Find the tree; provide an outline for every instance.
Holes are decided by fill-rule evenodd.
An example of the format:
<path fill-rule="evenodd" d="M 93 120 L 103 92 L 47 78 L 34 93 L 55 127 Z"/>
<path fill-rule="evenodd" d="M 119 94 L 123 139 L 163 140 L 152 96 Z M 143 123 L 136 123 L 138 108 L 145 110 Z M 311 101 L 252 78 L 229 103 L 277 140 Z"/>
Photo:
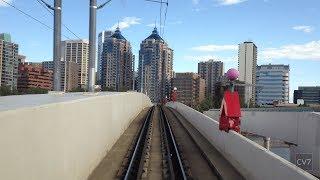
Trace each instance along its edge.
<path fill-rule="evenodd" d="M 84 88 L 78 87 L 74 89 L 73 89 L 70 91 L 68 92 L 86 92 L 86 90 Z"/>
<path fill-rule="evenodd" d="M 0 86 L 0 96 L 6 96 L 13 95 L 13 93 L 10 87 L 8 86 Z"/>
<path fill-rule="evenodd" d="M 213 108 L 213 102 L 212 97 L 209 97 L 207 98 L 201 102 L 197 109 L 198 111 L 202 112 L 207 111 Z"/>
<path fill-rule="evenodd" d="M 27 94 L 47 94 L 48 92 L 48 90 L 36 87 L 32 87 L 30 88 L 29 88 L 25 91 L 22 93 Z"/>
<path fill-rule="evenodd" d="M 8 86 L 1 86 L 0 89 L 0 96 L 18 95 L 29 94 L 47 94 L 48 92 L 48 90 L 36 87 L 32 87 L 27 89 L 21 90 L 19 91 L 15 89 L 12 89 Z"/>

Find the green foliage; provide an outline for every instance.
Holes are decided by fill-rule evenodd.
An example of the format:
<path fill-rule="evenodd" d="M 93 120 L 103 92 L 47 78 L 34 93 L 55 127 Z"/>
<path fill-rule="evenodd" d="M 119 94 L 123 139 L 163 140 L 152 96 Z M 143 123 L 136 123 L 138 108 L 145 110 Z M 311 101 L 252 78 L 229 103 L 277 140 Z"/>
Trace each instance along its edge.
<path fill-rule="evenodd" d="M 200 112 L 208 111 L 209 110 L 213 108 L 213 101 L 212 97 L 209 97 L 207 98 L 200 103 L 200 104 L 196 109 Z"/>
<path fill-rule="evenodd" d="M 22 94 L 47 94 L 48 92 L 49 91 L 45 89 L 32 87 L 33 88 L 29 88 L 24 91 L 20 92 Z"/>
<path fill-rule="evenodd" d="M 0 89 L 0 96 L 5 96 L 14 95 L 13 92 L 9 86 L 1 86 Z"/>
<path fill-rule="evenodd" d="M 68 92 L 86 92 L 86 90 L 84 88 L 78 87 L 74 89 L 73 89 L 70 91 Z"/>
<path fill-rule="evenodd" d="M 1 86 L 0 89 L 0 96 L 18 95 L 29 94 L 47 94 L 48 92 L 48 90 L 40 88 L 33 87 L 22 91 L 18 91 L 15 89 L 12 90 L 9 86 Z"/>

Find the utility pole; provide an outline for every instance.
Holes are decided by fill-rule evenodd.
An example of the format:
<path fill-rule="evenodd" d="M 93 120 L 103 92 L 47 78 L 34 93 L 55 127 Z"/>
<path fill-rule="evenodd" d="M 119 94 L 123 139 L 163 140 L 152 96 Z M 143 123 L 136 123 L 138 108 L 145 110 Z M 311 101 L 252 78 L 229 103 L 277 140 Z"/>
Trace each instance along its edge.
<path fill-rule="evenodd" d="M 54 64 L 54 91 L 61 91 L 61 70 L 60 66 L 61 56 L 61 4 L 62 6 L 61 0 L 55 0 L 54 3 L 54 54 L 53 58 Z"/>
<path fill-rule="evenodd" d="M 90 92 L 94 92 L 95 79 L 95 70 L 96 50 L 96 19 L 97 9 L 101 9 L 102 8 L 112 0 L 109 0 L 101 5 L 99 6 L 97 6 L 97 0 L 90 0 L 90 9 L 89 28 L 89 65 L 88 84 L 88 91 Z"/>
<path fill-rule="evenodd" d="M 43 0 L 40 1 L 45 4 L 48 8 L 54 11 L 54 27 L 53 38 L 54 38 L 53 45 L 53 60 L 54 66 L 53 81 L 54 91 L 61 91 L 61 71 L 60 67 L 61 55 L 61 13 L 62 9 L 61 7 L 62 3 L 61 0 L 54 0 L 54 8 Z"/>

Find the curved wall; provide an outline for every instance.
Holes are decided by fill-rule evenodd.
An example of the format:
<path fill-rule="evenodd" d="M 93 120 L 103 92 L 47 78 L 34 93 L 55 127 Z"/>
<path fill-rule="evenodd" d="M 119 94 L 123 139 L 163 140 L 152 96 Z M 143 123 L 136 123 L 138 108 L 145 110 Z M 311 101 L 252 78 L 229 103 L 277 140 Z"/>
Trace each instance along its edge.
<path fill-rule="evenodd" d="M 0 179 L 13 180 L 27 179 L 38 180 L 85 180 L 124 131 L 141 110 L 152 105 L 149 98 L 143 94 L 132 92 L 129 93 L 114 93 L 82 94 L 78 93 L 59 95 L 34 95 L 19 97 L 15 96 L 11 97 L 0 98 Z M 21 102 L 17 105 L 11 104 Z M 7 102 L 7 106 L 2 102 Z M 24 107 L 21 104 L 25 103 Z"/>

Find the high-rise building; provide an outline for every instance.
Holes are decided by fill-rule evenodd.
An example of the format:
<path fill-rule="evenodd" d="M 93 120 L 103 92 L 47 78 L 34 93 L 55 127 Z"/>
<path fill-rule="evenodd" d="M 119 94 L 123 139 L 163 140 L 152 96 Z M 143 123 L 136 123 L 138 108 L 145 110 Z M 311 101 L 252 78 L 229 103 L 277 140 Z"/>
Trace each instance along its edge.
<path fill-rule="evenodd" d="M 297 88 L 299 89 L 297 90 L 295 90 L 294 93 L 294 103 L 297 104 L 297 100 L 299 99 L 303 99 L 304 103 L 308 105 L 313 104 L 320 104 L 320 86 L 302 86 Z"/>
<path fill-rule="evenodd" d="M 43 61 L 42 63 L 42 67 L 45 69 L 53 71 L 54 69 L 54 62 L 52 61 Z"/>
<path fill-rule="evenodd" d="M 68 40 L 66 41 L 62 41 L 62 51 L 61 56 L 64 62 L 65 61 L 71 61 L 77 63 L 79 67 L 78 68 L 79 72 L 78 73 L 78 78 L 79 78 L 78 82 L 78 86 L 82 88 L 87 88 L 88 77 L 88 73 L 89 47 L 89 42 L 86 40 Z"/>
<path fill-rule="evenodd" d="M 23 64 L 30 65 L 34 67 L 42 68 L 42 62 L 23 62 L 25 63 L 20 63 L 18 64 Z"/>
<path fill-rule="evenodd" d="M 11 88 L 11 89 L 15 89 L 17 88 L 18 68 L 19 61 L 18 60 L 18 44 L 11 42 L 11 36 L 8 34 L 3 33 L 1 34 L 0 35 L 0 86 L 7 86 Z"/>
<path fill-rule="evenodd" d="M 61 90 L 66 92 L 74 90 L 78 88 L 79 88 L 79 79 L 80 81 L 79 74 L 79 66 L 76 62 L 72 61 L 61 61 L 60 67 L 61 71 Z"/>
<path fill-rule="evenodd" d="M 101 84 L 102 88 L 106 88 L 111 89 L 118 91 L 124 91 L 133 89 L 134 67 L 134 57 L 132 53 L 130 42 L 125 39 L 121 33 L 120 29 L 118 27 L 113 35 L 105 39 L 105 41 L 103 44 L 101 71 Z"/>
<path fill-rule="evenodd" d="M 191 107 L 196 107 L 204 100 L 205 96 L 205 80 L 201 78 L 198 74 L 194 73 L 176 73 L 176 75 L 173 79 L 172 81 L 173 87 L 177 87 L 177 101 L 181 102 L 182 103 Z"/>
<path fill-rule="evenodd" d="M 113 35 L 113 31 L 101 31 L 103 32 L 99 33 L 98 38 L 98 47 L 97 64 L 97 80 L 98 84 L 102 85 L 101 84 L 101 79 L 102 63 L 102 56 L 103 48 L 103 44 L 106 40 L 108 38 L 112 36 Z"/>
<path fill-rule="evenodd" d="M 144 40 L 142 42 L 140 45 L 139 57 L 138 78 L 138 89 L 149 96 L 152 102 L 156 103 L 160 102 L 170 95 L 171 87 L 171 80 L 173 77 L 173 51 L 168 45 L 160 36 L 158 33 L 157 28 L 154 28 L 152 34 Z"/>
<path fill-rule="evenodd" d="M 289 103 L 289 74 L 290 70 L 289 65 L 276 65 L 268 64 L 270 65 L 265 65 L 257 66 L 256 85 L 257 85 L 256 92 L 256 104 L 261 105 L 272 105 L 274 101 L 276 101 L 284 103 Z"/>
<path fill-rule="evenodd" d="M 246 96 L 246 103 L 250 102 L 255 105 L 255 100 L 256 94 L 255 96 L 256 88 L 256 76 L 257 56 L 257 46 L 252 42 L 245 42 L 240 44 L 239 43 L 238 60 L 238 69 L 240 74 L 239 79 L 239 80 L 244 82 L 249 86 L 245 87 L 248 88 Z"/>
<path fill-rule="evenodd" d="M 203 62 L 199 62 L 198 65 L 198 73 L 201 77 L 201 78 L 205 79 L 206 83 L 206 96 L 209 97 L 213 97 L 214 99 L 215 93 L 215 84 L 220 81 L 221 81 L 221 79 L 224 74 L 224 67 L 223 62 L 219 61 L 209 60 L 210 61 Z"/>
<path fill-rule="evenodd" d="M 224 95 L 224 92 L 228 89 L 230 85 L 226 77 L 223 77 L 221 81 L 217 82 L 215 86 L 215 93 L 216 95 L 214 101 L 214 108 L 219 108 L 221 107 L 221 103 Z M 239 96 L 240 103 L 241 107 L 248 107 L 249 105 L 250 104 L 246 104 L 245 99 L 246 91 L 246 87 L 244 82 L 237 80 L 235 81 L 234 90 L 238 92 Z"/>
<path fill-rule="evenodd" d="M 22 55 L 18 55 L 18 60 L 19 64 L 24 64 L 26 61 L 26 56 Z"/>
<path fill-rule="evenodd" d="M 18 91 L 23 92 L 31 88 L 39 88 L 48 90 L 52 90 L 53 84 L 53 72 L 51 71 L 38 66 L 30 65 L 26 63 L 21 63 L 18 68 L 19 72 L 18 81 Z"/>

